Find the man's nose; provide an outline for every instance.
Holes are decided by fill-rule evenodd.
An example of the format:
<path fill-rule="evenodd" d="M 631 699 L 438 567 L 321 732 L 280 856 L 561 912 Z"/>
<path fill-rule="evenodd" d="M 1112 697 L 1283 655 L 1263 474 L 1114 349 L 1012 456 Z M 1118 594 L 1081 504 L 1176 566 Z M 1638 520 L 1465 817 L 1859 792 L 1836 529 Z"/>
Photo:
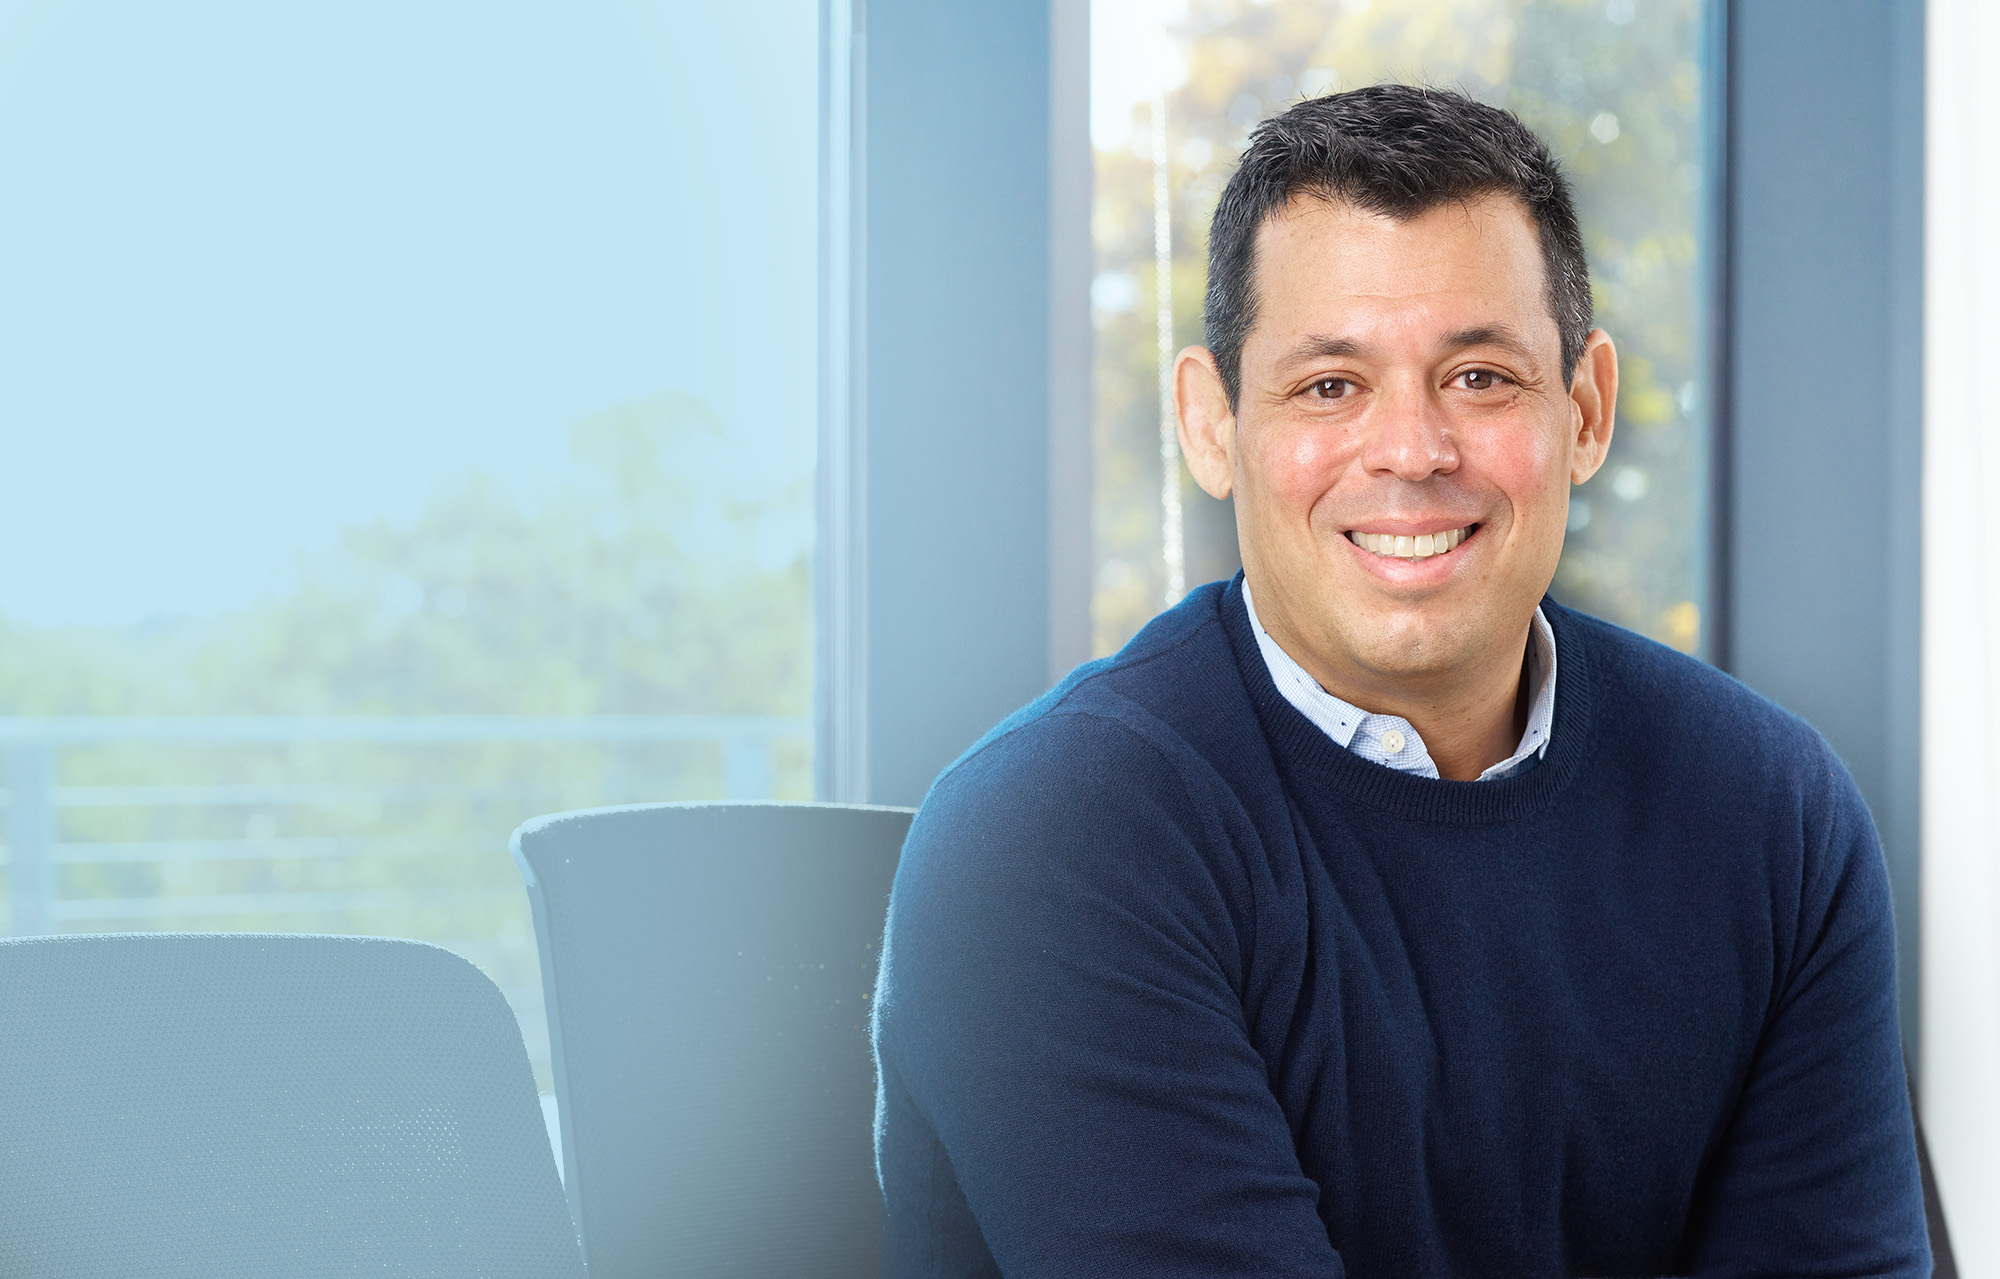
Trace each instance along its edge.
<path fill-rule="evenodd" d="M 1412 482 L 1455 470 L 1459 461 L 1449 422 L 1439 397 L 1425 384 L 1408 382 L 1383 386 L 1369 419 L 1362 460 L 1369 473 L 1390 475 Z"/>

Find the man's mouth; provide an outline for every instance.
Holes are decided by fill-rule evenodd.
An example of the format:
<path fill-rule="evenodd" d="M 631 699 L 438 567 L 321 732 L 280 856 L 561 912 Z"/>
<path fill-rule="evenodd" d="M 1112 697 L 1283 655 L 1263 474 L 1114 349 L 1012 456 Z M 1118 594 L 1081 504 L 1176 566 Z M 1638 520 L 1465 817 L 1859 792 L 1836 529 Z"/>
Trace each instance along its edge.
<path fill-rule="evenodd" d="M 1385 558 L 1424 559 L 1443 554 L 1457 547 L 1479 526 L 1475 524 L 1439 533 L 1413 536 L 1369 533 L 1351 529 L 1347 534 L 1349 539 L 1366 551 Z"/>

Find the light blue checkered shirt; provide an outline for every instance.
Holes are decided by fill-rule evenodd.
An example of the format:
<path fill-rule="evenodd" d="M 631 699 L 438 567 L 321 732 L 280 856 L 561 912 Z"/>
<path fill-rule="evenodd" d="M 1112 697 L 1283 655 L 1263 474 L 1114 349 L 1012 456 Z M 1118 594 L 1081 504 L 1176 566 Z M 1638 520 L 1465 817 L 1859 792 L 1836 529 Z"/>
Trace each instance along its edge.
<path fill-rule="evenodd" d="M 1441 776 L 1416 730 L 1402 717 L 1369 713 L 1325 691 L 1265 630 L 1257 615 L 1247 579 L 1243 583 L 1244 601 L 1260 651 L 1279 693 L 1339 745 L 1372 762 L 1432 779 Z M 1533 616 L 1528 653 L 1531 700 L 1526 728 L 1514 755 L 1484 770 L 1477 781 L 1506 778 L 1530 758 L 1546 752 L 1551 730 L 1556 680 L 1556 654 L 1552 627 L 1538 606 Z"/>

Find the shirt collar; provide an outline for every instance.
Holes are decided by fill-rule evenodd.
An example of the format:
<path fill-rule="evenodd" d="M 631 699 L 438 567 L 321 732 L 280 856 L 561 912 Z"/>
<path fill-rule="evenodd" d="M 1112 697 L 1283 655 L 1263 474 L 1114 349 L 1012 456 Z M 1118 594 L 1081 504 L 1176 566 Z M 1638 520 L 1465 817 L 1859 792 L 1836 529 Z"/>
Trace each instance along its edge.
<path fill-rule="evenodd" d="M 1246 576 L 1242 583 L 1244 603 L 1260 653 L 1280 694 L 1340 746 L 1386 766 L 1434 778 L 1440 775 L 1415 729 L 1402 717 L 1369 713 L 1327 692 L 1274 640 L 1260 623 Z M 1527 657 L 1530 692 L 1529 714 L 1524 731 L 1513 755 L 1483 771 L 1478 781 L 1495 780 L 1512 774 L 1530 758 L 1545 755 L 1551 738 L 1556 678 L 1556 651 L 1553 629 L 1539 605 L 1532 618 Z"/>

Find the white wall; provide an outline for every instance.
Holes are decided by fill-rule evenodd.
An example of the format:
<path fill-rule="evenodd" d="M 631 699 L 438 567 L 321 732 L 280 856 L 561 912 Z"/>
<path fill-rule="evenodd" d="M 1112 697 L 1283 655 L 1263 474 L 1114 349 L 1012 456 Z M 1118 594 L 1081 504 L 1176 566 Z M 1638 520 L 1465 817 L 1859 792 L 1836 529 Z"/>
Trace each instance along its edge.
<path fill-rule="evenodd" d="M 2000 7 L 1991 0 L 1928 0 L 1927 66 L 1923 691 L 1922 1104 L 1937 1180 L 1962 1275 L 2000 1279 L 2000 177 Z M 1870 378 L 1869 352 L 1830 352 L 1825 376 Z"/>

